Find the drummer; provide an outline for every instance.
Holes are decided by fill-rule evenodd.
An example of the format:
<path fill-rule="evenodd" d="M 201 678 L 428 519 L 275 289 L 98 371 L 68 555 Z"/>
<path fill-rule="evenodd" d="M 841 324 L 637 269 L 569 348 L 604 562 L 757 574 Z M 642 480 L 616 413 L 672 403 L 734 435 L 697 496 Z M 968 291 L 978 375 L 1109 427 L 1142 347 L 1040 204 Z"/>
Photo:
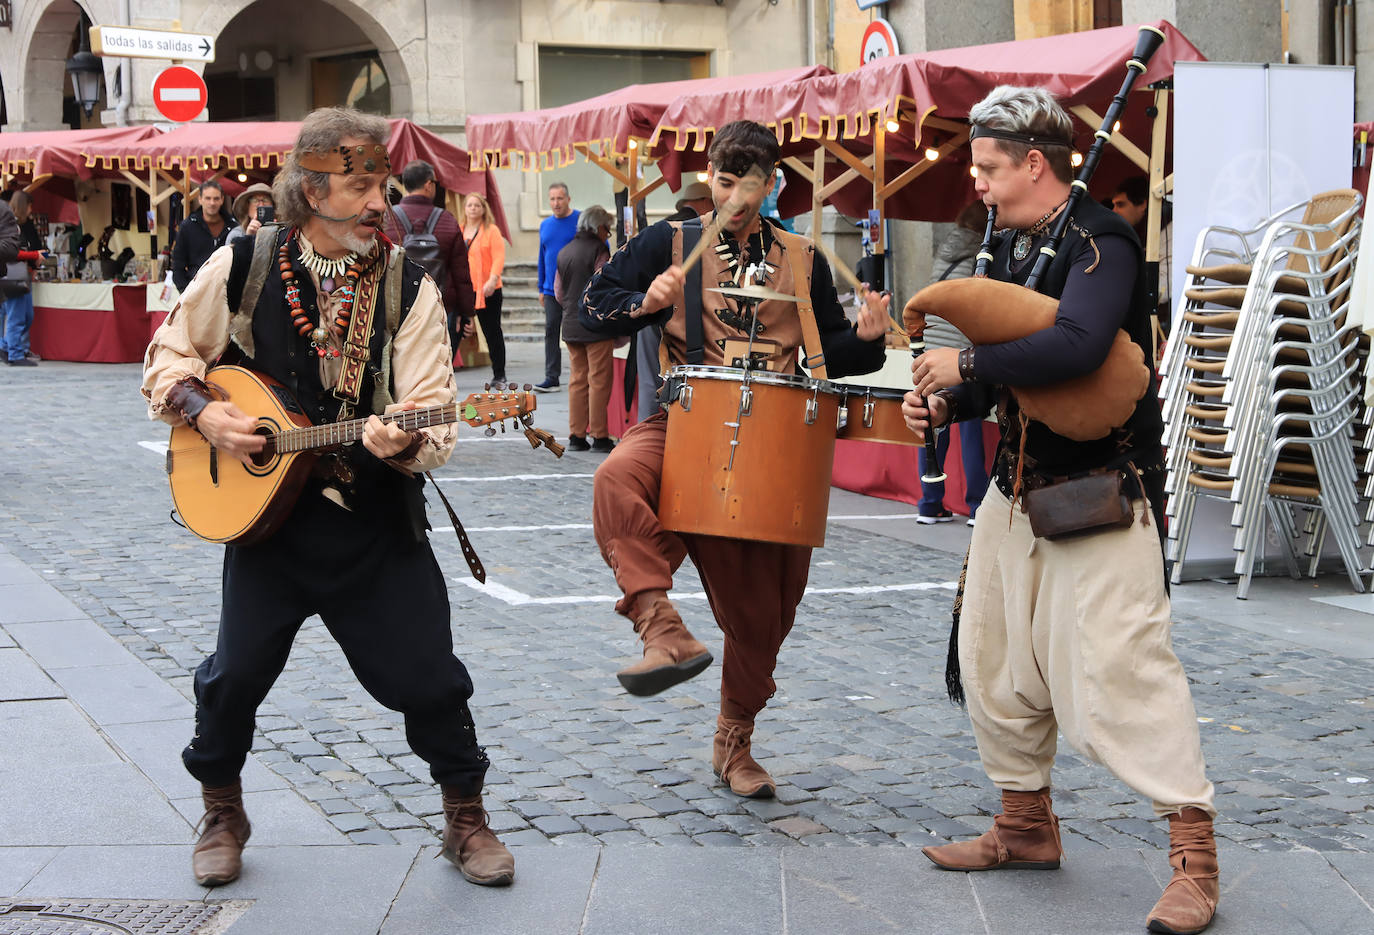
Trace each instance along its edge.
<path fill-rule="evenodd" d="M 772 188 L 780 150 L 774 133 L 758 123 L 738 120 L 718 130 L 708 152 L 708 179 L 714 211 L 695 221 L 660 221 L 624 246 L 590 282 L 583 297 L 582 318 L 589 329 L 624 336 L 650 324 L 664 327 L 662 357 L 668 365 L 741 366 L 797 375 L 806 306 L 813 310 L 820 343 L 830 377 L 870 372 L 884 365 L 889 297 L 870 294 L 852 325 L 837 300 L 830 268 L 808 241 L 759 216 L 760 205 Z M 664 529 L 657 516 L 667 428 L 663 410 L 632 427 L 595 474 L 594 527 L 597 542 L 623 593 L 615 610 L 630 619 L 643 644 L 643 659 L 617 673 L 621 683 L 632 695 L 654 695 L 703 671 L 713 660 L 706 647 L 692 636 L 667 596 L 676 568 L 689 555 L 699 572 L 724 640 L 720 707 L 713 747 L 713 770 L 737 795 L 758 798 L 773 796 L 776 782 L 750 755 L 755 718 L 775 691 L 773 675 L 779 648 L 790 629 L 808 578 L 810 547 L 674 533 Z M 712 290 L 749 282 L 801 300 L 766 299 L 750 307 Z M 684 259 L 720 213 L 720 231 L 700 255 L 699 288 L 687 290 Z M 667 457 L 694 459 L 700 456 L 685 451 L 667 453 Z M 783 463 L 777 483 L 788 483 Z"/>

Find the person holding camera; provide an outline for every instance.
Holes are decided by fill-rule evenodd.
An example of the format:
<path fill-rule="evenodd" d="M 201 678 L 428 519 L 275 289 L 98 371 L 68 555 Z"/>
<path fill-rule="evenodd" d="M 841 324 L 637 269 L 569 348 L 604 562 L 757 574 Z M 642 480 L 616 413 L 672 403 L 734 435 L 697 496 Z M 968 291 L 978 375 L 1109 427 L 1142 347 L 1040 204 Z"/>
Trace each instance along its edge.
<path fill-rule="evenodd" d="M 274 223 L 275 215 L 275 207 L 271 187 L 262 182 L 252 184 L 236 197 L 233 203 L 233 213 L 239 225 L 232 229 L 225 240 L 228 244 L 245 237 L 253 237 L 264 224 Z"/>

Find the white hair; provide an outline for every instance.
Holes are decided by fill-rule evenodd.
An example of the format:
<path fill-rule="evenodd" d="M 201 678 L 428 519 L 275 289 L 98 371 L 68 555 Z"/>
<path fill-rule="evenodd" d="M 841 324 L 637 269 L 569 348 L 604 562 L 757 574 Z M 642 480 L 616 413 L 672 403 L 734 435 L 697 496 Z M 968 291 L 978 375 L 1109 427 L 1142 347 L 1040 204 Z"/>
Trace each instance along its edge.
<path fill-rule="evenodd" d="M 1032 146 L 1022 142 L 1004 139 L 995 139 L 998 148 L 1009 156 L 1016 165 L 1023 163 L 1030 151 L 1035 148 L 1042 153 L 1056 178 L 1067 183 L 1073 179 L 1070 157 L 1073 138 L 1073 119 L 1050 93 L 1043 88 L 1002 85 L 996 87 L 969 111 L 969 124 L 1029 136 L 1044 141 L 1044 145 Z M 1053 145 L 1053 141 L 1061 141 L 1064 145 Z"/>

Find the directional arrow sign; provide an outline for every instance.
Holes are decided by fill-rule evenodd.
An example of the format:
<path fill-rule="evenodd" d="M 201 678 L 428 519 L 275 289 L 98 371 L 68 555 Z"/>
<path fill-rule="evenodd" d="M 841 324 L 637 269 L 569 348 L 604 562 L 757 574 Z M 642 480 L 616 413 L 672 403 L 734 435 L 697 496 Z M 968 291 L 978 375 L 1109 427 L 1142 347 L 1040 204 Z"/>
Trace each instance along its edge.
<path fill-rule="evenodd" d="M 101 25 L 91 27 L 90 32 L 92 50 L 97 56 L 118 57 L 131 57 L 206 62 L 215 62 L 214 36 L 173 31 Z"/>

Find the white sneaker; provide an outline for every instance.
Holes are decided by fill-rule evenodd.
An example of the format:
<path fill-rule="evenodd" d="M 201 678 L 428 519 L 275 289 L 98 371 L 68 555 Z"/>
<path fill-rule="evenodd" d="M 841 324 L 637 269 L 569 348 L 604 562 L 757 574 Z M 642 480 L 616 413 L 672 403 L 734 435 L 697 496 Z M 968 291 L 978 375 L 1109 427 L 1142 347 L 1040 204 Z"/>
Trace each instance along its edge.
<path fill-rule="evenodd" d="M 969 527 L 975 527 L 975 517 L 969 517 L 966 524 Z"/>
<path fill-rule="evenodd" d="M 949 511 L 942 511 L 938 514 L 932 515 L 919 514 L 916 518 L 917 524 L 930 525 L 941 523 L 948 523 L 952 521 L 953 517 Z"/>

